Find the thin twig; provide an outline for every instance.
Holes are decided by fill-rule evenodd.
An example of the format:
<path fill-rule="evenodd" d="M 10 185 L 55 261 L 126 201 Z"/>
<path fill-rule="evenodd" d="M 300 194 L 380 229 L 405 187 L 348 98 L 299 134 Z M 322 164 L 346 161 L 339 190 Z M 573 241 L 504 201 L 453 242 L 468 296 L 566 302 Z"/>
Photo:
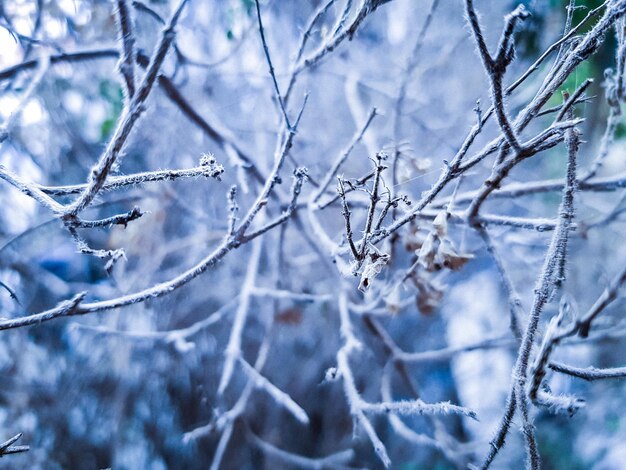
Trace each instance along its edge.
<path fill-rule="evenodd" d="M 111 140 L 103 154 L 90 173 L 87 187 L 69 207 L 66 211 L 68 215 L 75 216 L 92 202 L 106 182 L 107 177 L 113 166 L 118 160 L 129 136 L 134 126 L 145 110 L 145 103 L 151 91 L 175 35 L 174 29 L 188 0 L 180 0 L 167 26 L 162 33 L 160 41 L 155 48 L 146 73 L 136 93 L 125 110 Z"/>
<path fill-rule="evenodd" d="M 287 112 L 286 111 L 285 106 L 276 77 L 268 46 L 266 41 L 264 29 L 261 16 L 259 0 L 255 0 L 256 12 L 258 21 L 259 31 L 266 60 L 269 68 L 269 72 L 273 82 L 274 90 L 287 128 L 290 132 L 292 129 Z"/>
<path fill-rule="evenodd" d="M 129 6 L 127 0 L 117 0 L 117 7 L 116 11 L 119 25 L 119 39 L 122 46 L 122 58 L 119 64 L 119 69 L 124 81 L 127 98 L 130 102 L 135 93 L 135 73 L 134 71 L 136 59 L 135 44 L 135 38 L 133 28 L 133 23 L 132 10 Z"/>

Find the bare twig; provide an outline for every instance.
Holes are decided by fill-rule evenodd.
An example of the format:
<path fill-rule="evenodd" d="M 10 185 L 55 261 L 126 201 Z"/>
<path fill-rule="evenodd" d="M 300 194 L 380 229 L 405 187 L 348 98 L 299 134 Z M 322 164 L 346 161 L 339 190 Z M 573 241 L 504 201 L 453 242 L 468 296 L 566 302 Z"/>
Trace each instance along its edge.
<path fill-rule="evenodd" d="M 258 239 L 253 245 L 251 257 L 248 266 L 244 282 L 240 292 L 239 305 L 235 317 L 228 344 L 225 350 L 225 361 L 222 374 L 218 388 L 218 393 L 222 394 L 230 382 L 234 369 L 235 364 L 241 353 L 241 346 L 242 334 L 248 314 L 251 300 L 251 296 L 259 267 L 260 258 L 262 250 L 262 240 Z"/>
<path fill-rule="evenodd" d="M 347 463 L 354 458 L 354 451 L 350 449 L 332 454 L 325 457 L 315 458 L 307 457 L 288 452 L 273 445 L 263 440 L 251 432 L 247 433 L 253 444 L 266 454 L 288 464 L 300 469 L 323 470 L 332 467 L 336 467 Z"/>
<path fill-rule="evenodd" d="M 90 204 L 104 185 L 107 177 L 113 166 L 117 162 L 129 136 L 135 124 L 139 119 L 145 109 L 144 105 L 151 91 L 170 46 L 174 39 L 175 35 L 174 29 L 188 0 L 181 0 L 174 12 L 167 26 L 162 33 L 160 41 L 155 49 L 146 73 L 136 93 L 126 108 L 107 148 L 94 168 L 90 171 L 88 186 L 72 204 L 67 210 L 67 214 L 75 216 Z"/>
<path fill-rule="evenodd" d="M 600 369 L 593 367 L 581 368 L 557 362 L 551 362 L 548 367 L 557 372 L 579 378 L 587 381 L 591 381 L 607 379 L 621 379 L 626 378 L 626 367 L 614 368 L 608 368 Z"/>
<path fill-rule="evenodd" d="M 14 446 L 13 444 L 17 441 L 22 437 L 22 433 L 19 433 L 14 436 L 1 444 L 0 445 L 0 457 L 6 455 L 25 452 L 30 450 L 30 447 L 26 445 L 22 445 Z"/>
<path fill-rule="evenodd" d="M 287 129 L 291 132 L 292 128 L 289 119 L 276 77 L 273 64 L 271 58 L 265 36 L 265 33 L 262 21 L 260 9 L 259 0 L 255 0 L 256 12 L 258 21 L 259 31 L 266 60 L 269 68 L 269 72 L 273 83 L 277 101 L 278 101 Z"/>
<path fill-rule="evenodd" d="M 492 101 L 500 127 L 509 145 L 517 152 L 522 150 L 506 112 L 504 100 L 503 78 L 507 68 L 513 58 L 513 49 L 512 36 L 518 21 L 526 19 L 529 15 L 523 5 L 519 5 L 515 10 L 505 17 L 505 25 L 495 56 L 490 54 L 486 45 L 476 12 L 473 5 L 473 0 L 466 0 L 466 10 L 475 40 L 476 40 L 484 67 L 489 77 L 491 85 Z"/>
<path fill-rule="evenodd" d="M 8 138 L 14 127 L 17 121 L 17 119 L 32 96 L 39 86 L 48 70 L 50 63 L 50 55 L 43 54 L 37 61 L 38 66 L 36 71 L 28 86 L 22 95 L 20 102 L 12 112 L 8 119 L 0 127 L 0 145 Z"/>
<path fill-rule="evenodd" d="M 133 28 L 133 23 L 132 10 L 129 6 L 127 0 L 117 0 L 117 7 L 116 11 L 119 25 L 119 37 L 122 47 L 122 58 L 119 64 L 119 69 L 124 81 L 127 98 L 130 102 L 135 93 L 135 73 L 134 71 L 136 59 L 135 46 L 135 38 Z"/>

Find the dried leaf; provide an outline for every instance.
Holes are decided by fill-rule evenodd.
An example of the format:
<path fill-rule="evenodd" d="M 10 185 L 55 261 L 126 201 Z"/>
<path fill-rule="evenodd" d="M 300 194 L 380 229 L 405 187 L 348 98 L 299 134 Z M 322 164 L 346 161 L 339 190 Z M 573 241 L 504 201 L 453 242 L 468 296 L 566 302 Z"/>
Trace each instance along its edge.
<path fill-rule="evenodd" d="M 288 308 L 278 312 L 275 316 L 275 322 L 293 326 L 299 325 L 302 321 L 302 311 L 296 308 Z"/>
<path fill-rule="evenodd" d="M 389 255 L 380 252 L 377 250 L 368 253 L 366 260 L 362 269 L 361 278 L 358 288 L 362 292 L 366 292 L 370 286 L 372 281 L 382 270 L 389 259 Z"/>
<path fill-rule="evenodd" d="M 426 282 L 423 280 L 417 284 L 419 291 L 416 297 L 416 305 L 421 314 L 430 315 L 438 308 L 443 296 L 444 292 L 433 284 Z"/>
<path fill-rule="evenodd" d="M 418 262 L 426 271 L 431 272 L 435 271 L 439 269 L 436 265 L 436 259 L 440 242 L 439 238 L 434 231 L 429 233 L 420 249 L 418 257 Z"/>
<path fill-rule="evenodd" d="M 433 222 L 434 229 L 430 232 L 420 250 L 418 259 L 419 263 L 426 271 L 431 272 L 438 271 L 444 267 L 455 271 L 461 269 L 469 260 L 473 258 L 472 254 L 458 253 L 451 240 L 447 238 L 448 226 L 447 220 L 448 216 L 448 212 L 442 211 L 437 216 Z"/>
<path fill-rule="evenodd" d="M 474 257 L 472 254 L 464 254 L 458 253 L 449 239 L 443 239 L 440 244 L 437 259 L 438 264 L 454 271 L 461 269 L 466 263 Z"/>

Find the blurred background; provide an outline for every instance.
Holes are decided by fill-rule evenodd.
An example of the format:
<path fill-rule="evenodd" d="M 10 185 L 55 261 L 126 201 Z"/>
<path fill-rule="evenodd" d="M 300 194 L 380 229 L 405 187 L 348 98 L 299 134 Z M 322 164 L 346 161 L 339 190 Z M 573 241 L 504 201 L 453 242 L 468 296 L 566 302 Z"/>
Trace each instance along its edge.
<path fill-rule="evenodd" d="M 94 220 L 140 207 L 147 214 L 130 224 L 82 231 L 91 247 L 125 250 L 126 257 L 106 273 L 104 260 L 81 254 L 63 226 L 51 213 L 4 181 L 0 181 L 0 317 L 14 317 L 49 308 L 83 290 L 88 300 L 110 299 L 168 280 L 201 260 L 223 237 L 228 225 L 227 192 L 238 184 L 238 201 L 244 214 L 260 188 L 241 163 L 242 154 L 267 175 L 272 165 L 280 121 L 258 31 L 254 0 L 199 1 L 191 0 L 181 18 L 176 39 L 161 72 L 170 87 L 160 81 L 148 99 L 146 111 L 129 140 L 118 174 L 197 167 L 203 154 L 211 154 L 226 168 L 220 182 L 203 177 L 156 182 L 103 193 L 85 215 Z M 194 434 L 235 406 L 248 377 L 237 369 L 225 394 L 217 394 L 224 356 L 253 244 L 248 242 L 191 283 L 166 296 L 121 309 L 0 332 L 0 441 L 22 431 L 30 452 L 0 458 L 0 468 L 110 468 L 121 469 L 210 468 L 222 434 L 218 428 Z M 375 106 L 378 114 L 340 172 L 347 178 L 360 178 L 372 169 L 370 158 L 381 149 L 400 152 L 397 183 L 385 182 L 414 201 L 433 184 L 446 160 L 451 160 L 476 120 L 476 101 L 489 107 L 488 83 L 465 20 L 462 1 L 395 0 L 369 14 L 350 42 L 346 40 L 318 64 L 299 75 L 287 106 L 290 116 L 298 112 L 306 91 L 310 95 L 281 178 L 287 192 L 296 166 L 308 167 L 304 202 Z M 329 255 L 321 253 L 304 215 L 260 237 L 260 260 L 255 286 L 311 294 L 308 299 L 277 299 L 260 292 L 252 297 L 242 339 L 242 353 L 252 365 L 261 348 L 270 348 L 262 374 L 304 408 L 312 421 L 304 427 L 262 392 L 253 390 L 234 425 L 220 468 L 298 468 L 264 449 L 263 443 L 313 458 L 353 449 L 343 467 L 382 468 L 368 440 L 354 426 L 340 383 L 324 380 L 342 343 L 336 301 L 338 274 Z M 80 59 L 53 61 L 0 148 L 0 163 L 25 179 L 48 187 L 83 183 L 112 135 L 125 102 L 118 69 L 116 1 L 12 0 L 0 3 L 0 120 L 7 121 L 36 74 L 40 55 L 86 52 Z M 451 416 L 436 422 L 425 417 L 401 418 L 413 431 L 446 441 L 447 450 L 399 435 L 384 417 L 372 419 L 397 469 L 454 469 L 481 458 L 503 410 L 517 349 L 510 340 L 493 347 L 405 365 L 406 372 L 426 403 L 448 400 L 476 411 L 480 421 Z M 459 250 L 474 256 L 460 271 L 443 270 L 428 276 L 427 292 L 408 285 L 374 316 L 403 350 L 413 352 L 458 347 L 485 339 L 510 337 L 507 299 L 494 265 L 477 234 L 463 224 L 450 224 L 449 235 Z M 555 374 L 550 380 L 552 391 L 585 397 L 587 406 L 572 417 L 536 410 L 537 435 L 545 469 L 620 469 L 626 461 L 625 381 L 586 382 Z M 625 261 L 623 192 L 581 192 L 576 201 L 577 230 L 571 241 L 565 289 L 580 312 L 586 312 Z M 584 118 L 580 164 L 585 169 L 598 154 L 610 110 L 604 95 L 605 70 L 615 67 L 616 37 L 611 29 L 598 53 L 578 67 L 562 88 L 571 92 L 587 78 L 595 80 L 575 114 Z M 303 29 L 322 2 L 273 0 L 260 3 L 266 34 L 280 86 L 285 90 Z M 551 232 L 496 226 L 491 231 L 527 313 Z M 510 84 L 563 32 L 567 1 L 527 1 L 531 16 L 516 35 L 517 57 L 505 77 Z M 616 300 L 598 322 L 603 337 L 559 348 L 557 358 L 581 366 L 614 367 L 624 365 L 623 299 Z M 386 355 L 366 316 L 356 314 L 352 320 L 365 346 L 353 364 L 358 390 L 370 401 L 378 401 Z M 166 0 L 131 1 L 138 55 L 149 56 L 174 5 Z M 535 218 L 556 218 L 560 196 L 558 191 L 487 201 L 485 212 Z M 516 167 L 508 182 L 538 181 L 564 177 L 565 147 L 558 146 Z M 402 231 L 390 266 L 378 275 L 383 286 L 412 264 L 411 236 L 431 230 L 431 221 L 420 221 Z M 516 3 L 477 1 L 488 44 L 495 49 L 504 17 Z M 615 136 L 598 177 L 616 176 L 625 171 L 624 122 L 616 117 Z M 517 422 L 493 468 L 521 468 L 525 452 Z M 549 60 L 508 99 L 512 115 L 531 99 L 550 66 Z M 331 31 L 347 2 L 337 1 L 313 28 L 307 52 L 315 49 Z M 340 243 L 344 229 L 340 205 L 333 204 L 318 215 L 328 235 Z M 487 159 L 462 180 L 459 192 L 477 189 L 493 163 Z M 397 375 L 390 380 L 395 398 L 411 397 L 410 387 Z M 475 152 L 499 133 L 495 120 L 478 136 Z M 188 335 L 170 334 L 203 321 L 219 309 L 220 317 Z M 576 1 L 575 24 L 601 2 Z M 358 228 L 364 217 L 363 196 L 352 198 Z M 352 303 L 368 304 L 356 288 L 359 280 L 350 278 Z M 534 121 L 528 136 L 550 124 L 549 116 Z M 546 307 L 546 320 L 557 312 L 558 300 Z M 193 107 L 193 114 L 180 109 L 181 98 Z M 11 68 L 33 59 L 35 66 Z M 423 29 L 429 11 L 433 21 Z M 560 104 L 556 95 L 547 107 Z"/>

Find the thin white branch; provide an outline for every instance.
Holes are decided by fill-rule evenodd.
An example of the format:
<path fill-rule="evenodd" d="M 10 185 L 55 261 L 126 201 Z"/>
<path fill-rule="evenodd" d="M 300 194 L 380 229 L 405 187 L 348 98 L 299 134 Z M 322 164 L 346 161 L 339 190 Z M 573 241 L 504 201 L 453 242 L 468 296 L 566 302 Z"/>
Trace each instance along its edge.
<path fill-rule="evenodd" d="M 218 388 L 218 394 L 223 394 L 231 379 L 236 361 L 238 360 L 241 353 L 241 343 L 243 331 L 249 311 L 252 294 L 258 271 L 263 244 L 261 239 L 257 239 L 252 245 L 252 251 L 239 297 L 239 305 L 236 312 L 228 343 L 225 350 L 225 360 L 221 377 Z"/>
<path fill-rule="evenodd" d="M 307 425 L 309 424 L 310 420 L 305 410 L 299 405 L 286 393 L 273 384 L 258 371 L 244 360 L 243 358 L 239 357 L 239 361 L 245 372 L 253 383 L 256 388 L 264 390 L 279 406 L 285 409 L 296 419 L 301 423 Z"/>

